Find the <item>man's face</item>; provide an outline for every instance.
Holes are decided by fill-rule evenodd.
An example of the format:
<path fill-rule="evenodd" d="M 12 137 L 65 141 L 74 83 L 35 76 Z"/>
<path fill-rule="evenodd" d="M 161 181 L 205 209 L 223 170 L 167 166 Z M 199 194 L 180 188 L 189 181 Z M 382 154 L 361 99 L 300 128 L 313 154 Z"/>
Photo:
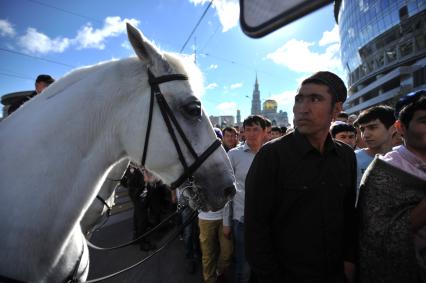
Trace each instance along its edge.
<path fill-rule="evenodd" d="M 392 136 L 395 130 L 392 125 L 388 130 L 383 123 L 378 119 L 362 124 L 359 124 L 359 128 L 361 132 L 361 137 L 369 149 L 379 150 L 386 146 L 391 146 L 392 140 Z"/>
<path fill-rule="evenodd" d="M 225 131 L 224 134 L 223 139 L 223 143 L 226 147 L 230 149 L 236 147 L 236 146 L 238 143 L 238 141 L 237 134 L 231 131 Z"/>
<path fill-rule="evenodd" d="M 38 82 L 35 85 L 35 87 L 37 94 L 42 92 L 48 85 L 48 84 L 42 81 Z"/>
<path fill-rule="evenodd" d="M 329 130 L 330 125 L 333 118 L 341 110 L 342 102 L 336 102 L 334 106 L 332 106 L 332 95 L 327 91 L 329 90 L 327 86 L 313 83 L 306 83 L 301 86 L 298 93 L 295 98 L 295 103 L 293 109 L 295 126 L 301 134 L 308 135 L 313 135 L 327 133 Z"/>
<path fill-rule="evenodd" d="M 266 127 L 266 133 L 264 142 L 267 142 L 271 140 L 272 138 L 271 134 L 272 130 L 271 131 L 272 126 L 268 127 Z"/>
<path fill-rule="evenodd" d="M 246 140 L 247 145 L 252 148 L 256 148 L 261 146 L 264 142 L 266 137 L 266 129 L 262 129 L 261 125 L 253 124 L 251 125 L 246 125 L 244 128 L 244 132 Z"/>
<path fill-rule="evenodd" d="M 335 135 L 335 139 L 345 143 L 349 145 L 353 148 L 355 148 L 356 144 L 356 135 L 354 132 L 348 131 L 343 131 L 345 132 L 340 132 Z"/>
<path fill-rule="evenodd" d="M 417 110 L 414 114 L 412 120 L 410 121 L 408 129 L 401 123 L 401 132 L 404 138 L 406 146 L 410 149 L 413 149 L 418 152 L 426 153 L 426 110 Z"/>
<path fill-rule="evenodd" d="M 271 139 L 275 139 L 280 137 L 281 135 L 282 134 L 278 131 L 271 131 Z"/>

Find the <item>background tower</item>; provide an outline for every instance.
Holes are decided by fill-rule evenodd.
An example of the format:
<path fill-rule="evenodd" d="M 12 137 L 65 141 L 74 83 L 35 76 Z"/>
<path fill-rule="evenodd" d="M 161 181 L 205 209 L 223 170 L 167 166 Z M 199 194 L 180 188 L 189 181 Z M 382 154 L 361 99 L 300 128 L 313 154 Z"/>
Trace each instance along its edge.
<path fill-rule="evenodd" d="M 256 115 L 261 114 L 261 109 L 260 94 L 258 81 L 257 77 L 257 73 L 256 75 L 255 85 L 254 88 L 252 98 L 252 104 L 251 113 L 252 115 Z"/>
<path fill-rule="evenodd" d="M 241 123 L 241 115 L 240 110 L 237 110 L 237 118 L 236 116 L 237 121 L 237 125 L 240 125 Z"/>

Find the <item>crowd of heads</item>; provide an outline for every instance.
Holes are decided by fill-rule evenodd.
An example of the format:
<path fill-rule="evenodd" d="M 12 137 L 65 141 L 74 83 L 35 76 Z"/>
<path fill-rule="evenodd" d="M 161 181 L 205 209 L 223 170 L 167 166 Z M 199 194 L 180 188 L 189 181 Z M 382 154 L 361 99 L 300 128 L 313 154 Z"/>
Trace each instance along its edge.
<path fill-rule="evenodd" d="M 250 115 L 242 122 L 242 127 L 236 126 L 227 126 L 221 129 L 217 124 L 214 128 L 218 138 L 220 138 L 225 149 L 227 151 L 235 147 L 246 143 L 251 146 L 258 147 L 269 141 L 279 138 L 285 135 L 290 130 L 284 126 L 276 126 L 267 118 L 261 115 Z M 217 131 L 221 131 L 220 135 Z"/>

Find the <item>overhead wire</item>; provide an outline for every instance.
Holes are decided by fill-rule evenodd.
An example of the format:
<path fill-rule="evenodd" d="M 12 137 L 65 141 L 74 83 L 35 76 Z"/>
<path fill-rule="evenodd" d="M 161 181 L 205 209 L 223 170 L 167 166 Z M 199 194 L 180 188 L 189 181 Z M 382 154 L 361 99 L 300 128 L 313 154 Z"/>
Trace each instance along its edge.
<path fill-rule="evenodd" d="M 184 44 L 180 50 L 179 53 L 183 53 L 182 52 L 185 48 L 187 44 L 198 27 L 204 17 L 209 9 L 213 2 L 213 0 L 211 0 L 201 16 L 191 32 Z"/>
<path fill-rule="evenodd" d="M 27 1 L 35 3 L 39 5 L 47 7 L 66 13 L 83 18 L 88 20 L 95 21 L 99 23 L 102 23 L 102 21 L 98 19 L 84 15 L 68 10 L 43 2 L 35 0 L 27 0 Z"/>
<path fill-rule="evenodd" d="M 30 57 L 31 58 L 40 60 L 64 66 L 71 68 L 76 68 L 76 66 L 65 63 L 58 61 L 49 59 L 42 57 L 31 55 L 21 52 L 13 50 L 0 47 L 0 51 L 6 52 L 22 56 Z"/>
<path fill-rule="evenodd" d="M 30 80 L 32 81 L 35 79 L 33 78 L 32 78 L 24 76 L 17 75 L 5 73 L 4 72 L 0 72 L 0 76 L 3 76 L 17 78 L 26 80 Z"/>

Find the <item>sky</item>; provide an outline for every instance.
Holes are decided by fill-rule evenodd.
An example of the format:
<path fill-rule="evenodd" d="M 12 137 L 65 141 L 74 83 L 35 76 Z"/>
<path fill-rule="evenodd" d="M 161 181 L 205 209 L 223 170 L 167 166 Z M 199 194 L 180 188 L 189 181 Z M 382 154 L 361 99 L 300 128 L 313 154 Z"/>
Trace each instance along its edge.
<path fill-rule="evenodd" d="M 76 68 L 95 64 L 102 61 L 114 60 L 135 56 L 128 42 L 125 27 L 126 22 L 133 24 L 163 51 L 179 53 L 188 37 L 208 5 L 209 0 L 124 0 L 120 1 L 86 0 L 67 1 L 63 0 L 0 0 L 0 95 L 18 91 L 34 89 L 34 81 L 38 74 L 49 74 L 57 79 Z M 239 0 L 215 0 L 181 54 L 195 57 L 197 66 L 201 69 L 204 79 L 204 90 L 201 96 L 201 101 L 208 115 L 235 115 L 238 108 L 243 119 L 251 113 L 251 101 L 256 75 L 259 83 L 261 103 L 267 99 L 275 99 L 278 103 L 278 110 L 287 111 L 291 123 L 294 96 L 302 79 L 319 70 L 328 70 L 336 72 L 345 80 L 340 60 L 338 29 L 333 16 L 333 6 L 329 5 L 260 39 L 249 38 L 242 32 L 239 22 Z"/>

